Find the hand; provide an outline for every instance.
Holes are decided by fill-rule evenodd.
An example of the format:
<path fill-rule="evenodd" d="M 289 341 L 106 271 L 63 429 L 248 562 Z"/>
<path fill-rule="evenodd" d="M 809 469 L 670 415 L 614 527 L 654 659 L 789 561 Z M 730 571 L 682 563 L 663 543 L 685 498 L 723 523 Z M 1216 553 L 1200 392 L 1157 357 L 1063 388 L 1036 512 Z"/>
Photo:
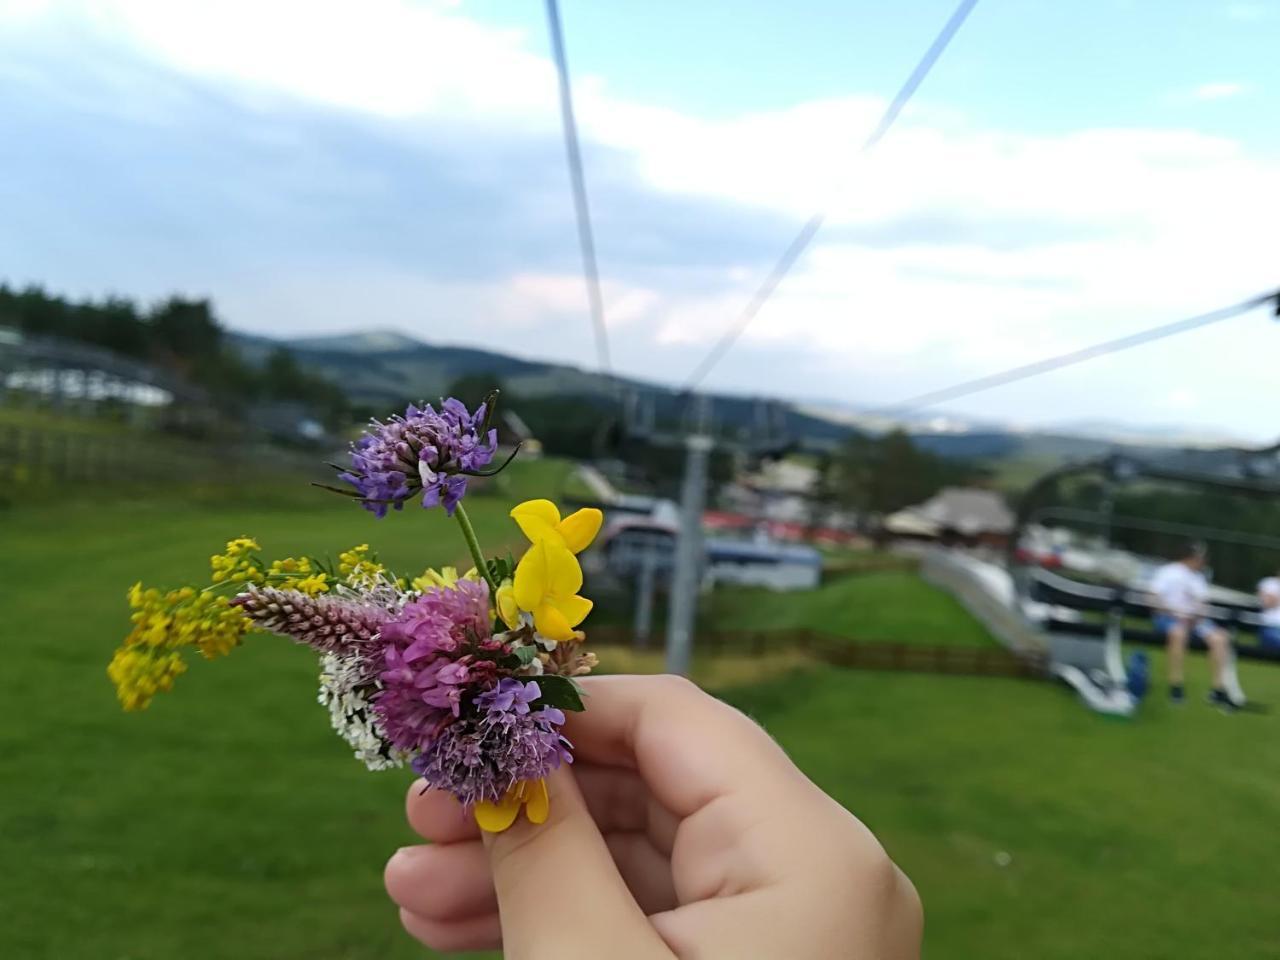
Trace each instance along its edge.
<path fill-rule="evenodd" d="M 622 960 L 655 958 L 905 960 L 919 956 L 923 914 L 915 890 L 866 827 L 808 780 L 764 731 L 744 715 L 677 677 L 588 677 L 588 710 L 572 716 L 564 731 L 574 745 L 576 762 L 550 777 L 551 811 L 547 823 L 535 827 L 522 818 L 505 833 L 482 836 L 451 795 L 412 786 L 407 805 L 409 823 L 432 844 L 401 848 L 386 865 L 386 885 L 407 930 L 428 946 L 445 951 L 504 947 L 507 960 Z"/>

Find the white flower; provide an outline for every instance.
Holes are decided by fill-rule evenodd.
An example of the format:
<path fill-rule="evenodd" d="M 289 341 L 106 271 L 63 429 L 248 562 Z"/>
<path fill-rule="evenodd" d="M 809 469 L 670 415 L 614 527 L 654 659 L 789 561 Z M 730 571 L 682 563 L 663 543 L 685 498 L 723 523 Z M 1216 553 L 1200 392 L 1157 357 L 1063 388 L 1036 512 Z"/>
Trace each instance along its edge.
<path fill-rule="evenodd" d="M 327 654 L 322 658 L 318 702 L 329 709 L 332 728 L 354 749 L 354 756 L 372 770 L 380 770 L 402 767 L 409 755 L 392 747 L 383 735 L 378 718 L 366 693 L 370 686 L 366 666 L 353 658 L 343 658 L 333 654 Z"/>

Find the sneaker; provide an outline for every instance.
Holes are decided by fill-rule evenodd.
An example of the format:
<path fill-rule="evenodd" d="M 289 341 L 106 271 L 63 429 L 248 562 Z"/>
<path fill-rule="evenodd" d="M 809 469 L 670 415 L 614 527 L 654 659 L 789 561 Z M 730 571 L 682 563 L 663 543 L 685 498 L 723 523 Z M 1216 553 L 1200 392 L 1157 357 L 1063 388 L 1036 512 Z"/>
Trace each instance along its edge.
<path fill-rule="evenodd" d="M 1225 713 L 1233 713 L 1239 710 L 1239 706 L 1224 690 L 1216 689 L 1209 693 L 1207 700 L 1210 705 Z"/>
<path fill-rule="evenodd" d="M 1182 685 L 1171 685 L 1169 689 L 1169 699 L 1171 704 L 1176 705 L 1183 705 L 1185 698 L 1184 689 Z"/>

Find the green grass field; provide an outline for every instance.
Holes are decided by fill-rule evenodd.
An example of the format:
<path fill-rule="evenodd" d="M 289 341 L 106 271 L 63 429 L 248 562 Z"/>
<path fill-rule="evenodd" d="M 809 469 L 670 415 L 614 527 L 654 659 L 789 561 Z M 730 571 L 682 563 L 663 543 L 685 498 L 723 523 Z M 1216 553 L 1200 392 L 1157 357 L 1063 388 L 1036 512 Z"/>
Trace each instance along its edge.
<path fill-rule="evenodd" d="M 267 553 L 326 552 L 368 540 L 400 568 L 466 559 L 456 532 L 443 515 L 410 510 L 380 522 L 338 499 L 298 487 L 146 500 L 16 508 L 0 515 L 0 606 L 7 692 L 0 747 L 0 956 L 20 958 L 358 960 L 423 956 L 401 932 L 381 886 L 382 863 L 397 846 L 414 840 L 401 818 L 407 773 L 369 774 L 347 755 L 314 702 L 314 656 L 282 641 L 257 635 L 222 663 L 198 663 L 144 714 L 121 715 L 103 669 L 127 622 L 123 592 L 136 579 L 161 583 L 199 576 L 224 539 L 244 532 L 258 537 Z M 1155 701 L 1130 723 L 1090 715 L 1059 688 L 1025 681 L 846 672 L 806 665 L 802 658 L 771 658 L 777 679 L 757 681 L 761 666 L 739 657 L 701 667 L 779 739 L 812 778 L 864 818 L 917 883 L 926 906 L 928 956 L 964 958 L 1258 958 L 1280 956 L 1280 915 L 1275 908 L 1276 823 L 1280 813 L 1280 723 L 1275 716 L 1221 716 L 1194 702 L 1176 712 Z M 870 638 L 987 641 L 963 612 L 904 573 L 877 573 L 834 584 L 809 599 L 746 594 L 716 601 L 732 625 L 757 627 L 811 616 L 825 626 L 845 616 Z M 561 464 L 525 464 L 498 494 L 469 501 L 481 536 L 492 546 L 520 539 L 504 515 L 508 500 L 559 488 Z M 1257 698 L 1280 703 L 1280 670 L 1245 667 L 1245 686 Z M 1196 660 L 1191 675 L 1202 693 L 1204 664 Z M 616 665 L 652 662 L 619 653 Z"/>
<path fill-rule="evenodd" d="M 716 591 L 703 613 L 702 622 L 719 630 L 779 630 L 791 628 L 806 628 L 835 636 L 866 641 L 937 644 L 990 644 L 995 642 L 982 625 L 972 619 L 950 595 L 923 582 L 912 569 L 872 570 L 866 573 L 834 577 L 815 591 L 782 593 L 744 588 L 723 588 Z"/>

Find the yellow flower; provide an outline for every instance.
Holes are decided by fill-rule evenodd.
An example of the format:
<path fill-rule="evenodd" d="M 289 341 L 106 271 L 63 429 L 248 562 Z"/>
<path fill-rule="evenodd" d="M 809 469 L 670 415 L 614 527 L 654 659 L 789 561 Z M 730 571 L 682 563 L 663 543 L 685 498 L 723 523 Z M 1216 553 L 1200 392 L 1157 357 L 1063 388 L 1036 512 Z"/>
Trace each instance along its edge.
<path fill-rule="evenodd" d="M 207 660 L 225 655 L 239 645 L 250 624 L 241 610 L 231 604 L 226 597 L 187 586 L 165 592 L 136 583 L 127 593 L 134 626 L 108 666 L 108 675 L 116 687 L 118 698 L 126 711 L 144 709 L 156 693 L 169 690 L 176 678 L 187 669 L 181 650 L 194 645 Z"/>
<path fill-rule="evenodd" d="M 232 606 L 225 597 L 203 592 L 193 595 L 188 601 L 174 609 L 172 620 L 174 640 L 171 646 L 178 647 L 190 645 L 197 647 L 206 660 L 229 654 L 240 642 L 249 627 L 249 621 L 238 607 Z"/>
<path fill-rule="evenodd" d="M 523 807 L 530 822 L 534 824 L 544 824 L 549 814 L 549 797 L 545 779 L 519 782 L 509 789 L 497 804 L 483 801 L 476 804 L 474 811 L 475 820 L 481 829 L 490 833 L 502 832 L 512 825 Z"/>
<path fill-rule="evenodd" d="M 452 588 L 461 579 L 476 581 L 480 578 L 477 570 L 473 567 L 460 577 L 455 566 L 446 566 L 437 570 L 429 567 L 423 574 L 412 581 L 412 586 L 422 592 L 434 587 Z"/>
<path fill-rule="evenodd" d="M 289 557 L 273 561 L 267 569 L 267 576 L 271 581 L 271 585 L 280 589 L 297 590 L 311 596 L 328 593 L 330 588 L 327 575 L 323 572 L 314 569 L 309 558 L 298 558 Z"/>
<path fill-rule="evenodd" d="M 558 509 L 550 500 L 536 499 L 521 503 L 511 511 L 510 516 L 515 520 L 531 543 L 551 541 L 565 547 L 574 554 L 582 552 L 594 539 L 602 525 L 603 515 L 599 509 L 584 507 L 562 520 Z"/>
<path fill-rule="evenodd" d="M 361 544 L 339 554 L 339 572 L 343 577 L 348 576 L 358 568 L 360 564 L 365 563 L 370 549 L 368 544 Z"/>
<path fill-rule="evenodd" d="M 329 589 L 326 573 L 316 572 L 309 576 L 299 579 L 291 584 L 292 588 L 311 596 L 327 593 Z"/>
<path fill-rule="evenodd" d="M 513 582 L 511 578 L 506 578 L 498 587 L 495 597 L 495 606 L 498 615 L 509 629 L 517 629 L 521 624 L 521 616 L 518 602 L 516 601 Z"/>
<path fill-rule="evenodd" d="M 181 606 L 196 596 L 196 591 L 190 586 L 162 593 L 153 587 L 145 589 L 138 582 L 128 592 L 129 603 L 135 612 L 130 616 L 134 626 L 124 642 L 126 646 L 155 648 L 180 646 L 183 642 L 176 632 L 176 615 Z"/>
<path fill-rule="evenodd" d="M 545 638 L 556 642 L 574 639 L 574 629 L 592 609 L 591 601 L 576 595 L 582 584 L 582 572 L 575 555 L 589 546 L 599 531 L 603 518 L 602 512 L 594 508 L 583 508 L 562 519 L 557 507 L 550 500 L 536 499 L 519 504 L 510 514 L 532 544 L 517 566 L 511 593 L 517 608 L 533 614 L 535 630 Z M 502 591 L 500 586 L 498 601 L 503 620 L 511 624 L 502 610 Z"/>
<path fill-rule="evenodd" d="M 574 629 L 592 609 L 592 602 L 576 594 L 583 582 L 582 571 L 576 557 L 562 544 L 546 539 L 534 543 L 520 561 L 515 572 L 512 595 L 519 608 L 533 613 L 535 630 L 546 639 L 559 642 L 574 639 Z"/>
<path fill-rule="evenodd" d="M 339 554 L 338 573 L 352 586 L 359 588 L 372 588 L 387 568 L 369 556 L 370 550 L 368 544 L 361 544 Z"/>
<path fill-rule="evenodd" d="M 156 693 L 169 690 L 172 686 L 174 679 L 186 670 L 186 664 L 177 652 L 159 653 L 126 646 L 118 649 L 108 667 L 107 673 L 115 687 L 123 709 L 130 712 L 145 709 Z"/>
<path fill-rule="evenodd" d="M 241 537 L 227 542 L 225 554 L 211 556 L 211 579 L 213 583 L 230 582 L 250 582 L 260 584 L 264 581 L 262 572 L 254 554 L 261 549 L 256 541 L 247 537 Z"/>

